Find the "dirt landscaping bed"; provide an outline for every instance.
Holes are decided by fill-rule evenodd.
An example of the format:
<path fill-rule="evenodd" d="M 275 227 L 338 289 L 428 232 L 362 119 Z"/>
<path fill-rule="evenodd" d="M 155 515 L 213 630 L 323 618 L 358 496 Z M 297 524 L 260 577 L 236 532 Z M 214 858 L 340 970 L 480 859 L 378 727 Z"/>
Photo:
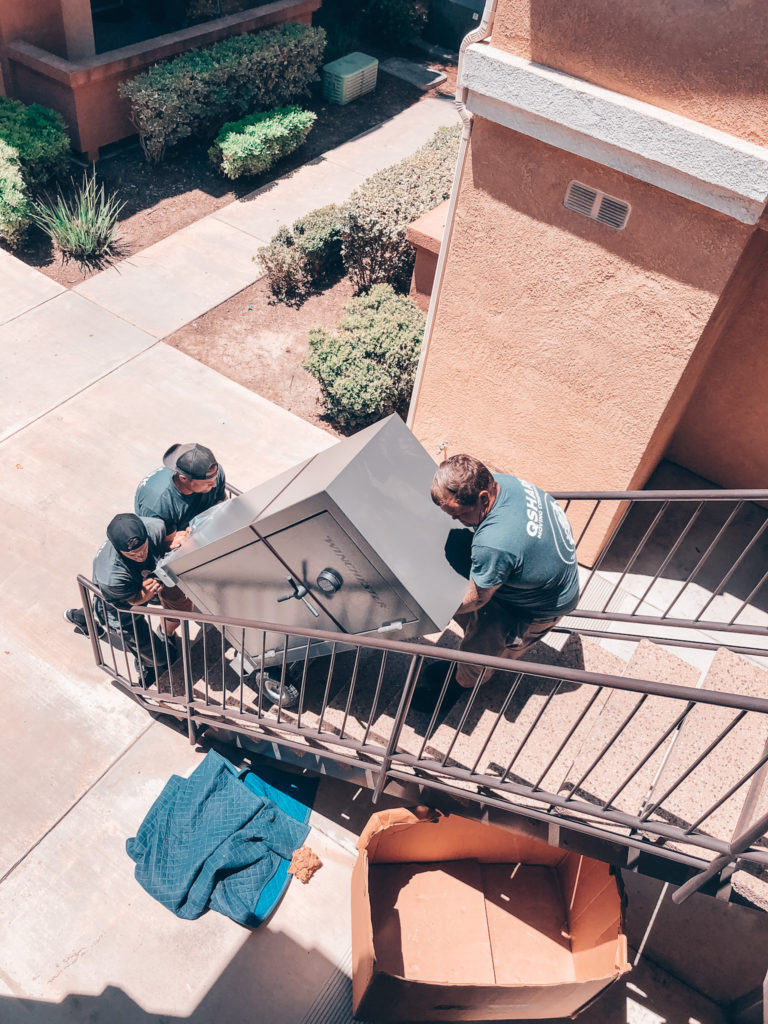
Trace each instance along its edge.
<path fill-rule="evenodd" d="M 343 315 L 343 306 L 354 294 L 350 283 L 346 278 L 333 287 L 307 299 L 299 308 L 273 301 L 266 279 L 262 279 L 165 339 L 167 343 L 254 392 L 308 421 L 336 435 L 341 436 L 324 417 L 319 383 L 301 365 L 308 353 L 308 331 L 315 326 L 334 328 Z"/>
<path fill-rule="evenodd" d="M 376 90 L 345 106 L 329 104 L 323 100 L 317 86 L 307 106 L 317 114 L 317 120 L 306 143 L 263 175 L 233 182 L 216 173 L 207 155 L 208 143 L 191 143 L 177 147 L 161 165 L 153 166 L 147 163 L 136 140 L 123 144 L 102 158 L 97 165 L 97 172 L 108 193 L 116 193 L 126 204 L 119 223 L 122 258 L 134 254 L 260 187 L 390 118 L 427 96 L 448 93 L 452 80 L 426 93 L 399 79 L 381 72 Z M 88 277 L 88 272 L 72 261 L 66 264 L 43 233 L 33 227 L 24 244 L 13 252 L 15 256 L 66 287 L 73 287 Z M 72 176 L 77 183 L 82 177 L 83 166 L 72 164 Z"/>

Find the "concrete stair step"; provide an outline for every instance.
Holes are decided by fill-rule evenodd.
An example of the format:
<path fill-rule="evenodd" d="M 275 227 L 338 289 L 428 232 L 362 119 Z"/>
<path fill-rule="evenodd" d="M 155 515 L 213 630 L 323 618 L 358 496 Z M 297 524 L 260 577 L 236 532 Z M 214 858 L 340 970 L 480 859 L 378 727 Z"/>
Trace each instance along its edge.
<path fill-rule="evenodd" d="M 330 660 L 326 657 L 311 660 L 307 673 L 304 702 L 299 716 L 299 706 L 280 709 L 280 720 L 315 731 L 319 742 L 326 736 L 332 744 L 332 736 L 383 745 L 387 743 L 407 672 L 408 658 L 389 654 L 380 685 L 381 655 L 376 651 L 362 651 L 355 671 L 355 653 L 348 651 L 337 654 L 330 683 L 328 679 Z M 262 713 L 267 720 L 277 720 L 278 706 L 264 701 Z M 299 663 L 289 674 L 290 681 L 299 689 L 302 669 Z"/>
<path fill-rule="evenodd" d="M 665 799 L 662 808 L 651 817 L 689 825 L 732 786 L 763 755 L 768 739 L 768 716 L 748 712 L 725 738 L 683 782 Z M 684 722 L 655 788 L 655 798 L 660 797 L 706 749 L 727 726 L 737 718 L 738 711 L 699 704 L 693 709 Z M 765 696 L 768 692 L 768 674 L 748 660 L 725 649 L 719 649 L 701 688 L 746 695 Z M 701 830 L 719 838 L 730 839 L 736 826 L 746 793 L 745 785 L 701 824 Z M 768 793 L 754 810 L 753 819 L 768 808 Z"/>
<path fill-rule="evenodd" d="M 387 657 L 381 682 L 381 654 L 373 651 L 361 651 L 357 672 L 353 679 L 353 656 L 349 655 L 350 663 L 342 673 L 342 685 L 332 693 L 323 715 L 322 731 L 349 738 L 362 742 L 367 737 L 367 742 L 386 744 L 390 735 L 402 691 L 407 675 L 409 659 L 405 656 L 391 654 Z"/>
<path fill-rule="evenodd" d="M 730 789 L 765 753 L 768 742 L 768 716 L 749 712 L 737 722 L 715 749 L 685 778 L 650 816 L 650 820 L 666 821 L 686 827 L 694 823 L 707 809 Z M 660 799 L 709 746 L 738 717 L 738 712 L 730 709 L 699 705 L 693 709 L 682 726 L 654 790 L 654 799 Z M 725 692 L 763 697 L 768 693 L 768 673 L 748 659 L 720 648 L 703 682 L 703 688 Z M 762 787 L 744 819 L 740 821 L 750 783 L 744 785 L 700 824 L 697 830 L 729 842 L 737 827 L 746 827 L 768 810 L 768 768 L 760 771 Z M 735 872 L 732 879 L 733 889 L 752 902 L 768 910 L 768 872 L 749 866 Z"/>
<path fill-rule="evenodd" d="M 684 704 L 661 697 L 646 696 L 630 691 L 617 690 L 610 693 L 599 715 L 593 718 L 592 728 L 560 788 L 568 790 L 577 787 L 581 797 L 595 803 L 604 804 L 609 801 L 683 710 Z M 627 677 L 695 687 L 700 675 L 695 668 L 667 650 L 644 639 L 637 647 L 623 673 Z M 662 764 L 664 753 L 672 740 L 670 736 L 646 761 L 611 803 L 613 808 L 632 814 L 638 814 Z M 630 715 L 631 719 L 594 768 L 589 768 L 597 755 L 611 740 Z"/>
<path fill-rule="evenodd" d="M 456 733 L 467 706 L 467 699 L 460 699 L 434 731 L 424 755 L 441 761 L 451 747 L 448 763 L 497 776 L 503 774 L 518 749 L 509 777 L 512 781 L 536 782 L 541 776 L 541 788 L 557 790 L 557 784 L 576 755 L 588 730 L 589 717 L 606 697 L 594 688 L 525 674 L 517 682 L 514 695 L 502 717 L 497 717 L 518 675 L 512 672 L 496 674 L 488 683 L 481 686 L 471 705 L 468 717 L 460 731 Z M 559 652 L 543 642 L 528 652 L 527 660 L 596 672 L 620 674 L 625 664 L 590 639 L 571 636 Z M 430 716 L 411 713 L 405 726 L 421 741 Z M 591 702 L 593 706 L 564 745 L 569 732 Z M 536 723 L 530 739 L 524 743 L 527 731 Z"/>

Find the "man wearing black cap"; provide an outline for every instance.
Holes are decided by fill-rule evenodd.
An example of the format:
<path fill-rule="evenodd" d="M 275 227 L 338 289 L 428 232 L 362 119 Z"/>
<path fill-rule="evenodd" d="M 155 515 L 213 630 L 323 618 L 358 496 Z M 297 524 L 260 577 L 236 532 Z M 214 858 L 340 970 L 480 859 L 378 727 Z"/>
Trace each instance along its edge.
<path fill-rule="evenodd" d="M 155 681 L 155 666 L 161 674 L 168 668 L 168 655 L 175 656 L 175 645 L 171 637 L 179 624 L 178 620 L 165 619 L 167 638 L 152 638 L 147 618 L 120 613 L 157 598 L 162 606 L 169 609 L 191 611 L 191 603 L 178 588 L 168 588 L 152 575 L 157 563 L 168 549 L 164 523 L 156 518 L 143 518 L 131 513 L 114 516 L 107 528 L 107 539 L 96 554 L 93 565 L 93 580 L 105 600 L 96 602 L 96 614 L 110 630 L 121 634 L 126 647 L 137 656 L 136 666 L 146 686 Z"/>
<path fill-rule="evenodd" d="M 139 485 L 135 497 L 135 513 L 140 516 L 161 518 L 165 524 L 167 538 L 170 546 L 176 546 L 184 539 L 185 533 L 192 519 L 225 499 L 225 475 L 211 450 L 197 443 L 173 444 L 163 455 L 163 466 L 143 479 Z"/>

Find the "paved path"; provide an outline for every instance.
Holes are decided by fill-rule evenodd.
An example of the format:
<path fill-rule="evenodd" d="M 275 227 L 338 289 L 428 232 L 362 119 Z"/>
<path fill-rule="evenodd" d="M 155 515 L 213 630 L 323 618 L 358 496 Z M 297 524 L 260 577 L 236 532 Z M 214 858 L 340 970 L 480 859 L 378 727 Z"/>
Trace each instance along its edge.
<path fill-rule="evenodd" d="M 307 887 L 294 885 L 267 927 L 251 934 L 213 912 L 197 922 L 180 922 L 142 892 L 122 847 L 171 773 L 188 774 L 203 754 L 116 691 L 92 664 L 88 644 L 62 621 L 62 611 L 77 602 L 75 575 L 87 573 L 110 516 L 131 508 L 136 482 L 159 464 L 162 451 L 172 442 L 199 438 L 219 454 L 231 480 L 247 489 L 335 442 L 332 437 L 158 340 L 260 277 L 255 251 L 279 226 L 326 202 L 343 200 L 364 177 L 419 147 L 439 125 L 456 119 L 451 103 L 429 99 L 384 125 L 69 291 L 0 249 L 0 515 L 5 539 L 0 637 L 0 673 L 6 726 L 0 751 L 3 824 L 0 834 L 0 1021 L 80 1024 L 86 1017 L 101 1024 L 187 1019 L 236 1024 L 253 1017 L 276 1024 L 299 1022 L 349 953 L 348 906 L 353 834 L 369 811 L 367 800 L 345 807 L 348 791 L 325 781 L 318 796 L 312 840 L 325 865 Z"/>
<path fill-rule="evenodd" d="M 450 99 L 429 97 L 403 111 L 390 120 L 262 188 L 78 285 L 74 291 L 158 339 L 167 336 L 262 277 L 264 272 L 254 258 L 257 249 L 268 241 L 278 228 L 325 204 L 343 202 L 367 176 L 415 151 L 441 126 L 457 123 L 458 116 Z"/>

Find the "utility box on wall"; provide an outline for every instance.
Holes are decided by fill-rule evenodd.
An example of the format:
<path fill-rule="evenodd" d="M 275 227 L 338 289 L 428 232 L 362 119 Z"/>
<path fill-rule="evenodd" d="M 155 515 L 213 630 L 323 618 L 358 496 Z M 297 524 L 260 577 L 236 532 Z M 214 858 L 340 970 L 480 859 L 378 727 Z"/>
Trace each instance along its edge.
<path fill-rule="evenodd" d="M 450 620 L 466 589 L 466 580 L 446 561 L 445 546 L 454 523 L 432 503 L 429 492 L 435 463 L 398 416 L 391 416 L 326 450 L 268 482 L 210 510 L 193 523 L 189 538 L 165 560 L 163 570 L 203 612 L 279 625 L 403 639 L 441 630 Z M 256 665 L 261 661 L 263 632 L 246 629 L 243 653 Z M 268 634 L 266 667 L 282 655 L 284 641 L 280 634 Z M 307 641 L 294 636 L 286 654 L 288 662 L 303 657 Z M 231 630 L 227 638 L 240 651 L 242 630 Z M 318 642 L 314 654 L 325 653 Z"/>
<path fill-rule="evenodd" d="M 429 7 L 428 23 L 424 34 L 427 39 L 455 51 L 459 50 L 463 37 L 479 25 L 485 4 L 483 0 L 431 0 Z"/>

